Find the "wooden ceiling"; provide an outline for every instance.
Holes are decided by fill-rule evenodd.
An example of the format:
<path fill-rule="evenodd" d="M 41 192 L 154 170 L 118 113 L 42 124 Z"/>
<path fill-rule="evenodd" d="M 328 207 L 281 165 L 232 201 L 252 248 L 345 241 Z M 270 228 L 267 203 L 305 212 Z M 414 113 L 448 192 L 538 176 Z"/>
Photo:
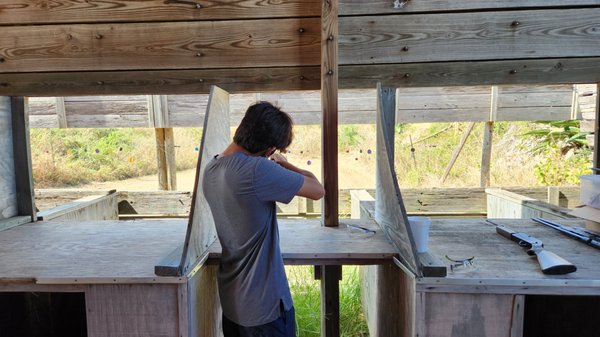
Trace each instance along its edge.
<path fill-rule="evenodd" d="M 245 92 L 319 89 L 321 76 L 321 0 L 246 1 L 114 0 L 107 1 L 45 0 L 16 0 L 10 4 L 0 4 L 0 95 L 50 96 L 104 94 L 166 94 L 207 93 L 213 83 L 233 92 Z M 340 88 L 374 88 L 378 80 L 387 86 L 404 87 L 470 85 L 556 83 L 592 83 L 600 80 L 600 0 L 509 0 L 500 2 L 487 0 L 408 1 L 400 8 L 394 8 L 394 1 L 339 0 L 338 73 Z"/>

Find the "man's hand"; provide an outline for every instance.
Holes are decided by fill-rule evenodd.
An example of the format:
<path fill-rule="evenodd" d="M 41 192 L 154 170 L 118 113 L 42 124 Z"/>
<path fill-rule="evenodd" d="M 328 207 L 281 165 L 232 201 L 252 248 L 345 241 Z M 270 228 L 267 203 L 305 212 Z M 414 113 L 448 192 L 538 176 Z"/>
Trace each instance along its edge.
<path fill-rule="evenodd" d="M 283 162 L 288 162 L 286 157 L 281 154 L 276 152 L 271 155 L 269 159 L 274 161 L 279 164 L 280 164 Z"/>
<path fill-rule="evenodd" d="M 325 193 L 324 189 L 322 185 L 314 175 L 312 172 L 305 170 L 299 168 L 287 161 L 286 157 L 279 153 L 273 153 L 269 158 L 286 169 L 294 171 L 301 174 L 305 177 L 304 182 L 301 188 L 298 192 L 297 195 L 315 200 L 320 199 Z"/>

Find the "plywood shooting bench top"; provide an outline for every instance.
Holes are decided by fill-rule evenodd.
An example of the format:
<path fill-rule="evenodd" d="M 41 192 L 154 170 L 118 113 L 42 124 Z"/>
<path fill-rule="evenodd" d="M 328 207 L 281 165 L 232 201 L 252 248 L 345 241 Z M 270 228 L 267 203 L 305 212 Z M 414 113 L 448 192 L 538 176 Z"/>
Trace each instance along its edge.
<path fill-rule="evenodd" d="M 185 282 L 185 277 L 159 277 L 154 274 L 154 267 L 167 255 L 184 240 L 187 224 L 186 220 L 137 220 L 133 221 L 53 221 L 30 223 L 0 232 L 0 283 L 29 283 L 62 284 L 111 283 L 174 283 Z M 286 264 L 373 264 L 392 263 L 392 259 L 397 253 L 373 221 L 343 220 L 338 228 L 323 227 L 319 220 L 279 219 L 282 252 Z M 209 249 L 209 263 L 217 263 L 220 253 L 220 247 L 217 240 Z M 375 234 L 347 229 L 346 222 L 377 230 Z"/>
<path fill-rule="evenodd" d="M 523 232 L 543 241 L 545 249 L 554 253 L 576 265 L 578 271 L 564 275 L 546 275 L 542 273 L 536 258 L 527 255 L 526 249 L 496 233 L 495 226 L 488 224 L 482 219 L 433 219 L 431 223 L 429 249 L 432 254 L 449 262 L 444 256 L 457 260 L 473 257 L 473 266 L 469 268 L 460 267 L 453 271 L 449 269 L 446 278 L 422 278 L 417 280 L 417 290 L 432 292 L 461 292 L 494 293 L 561 294 L 596 295 L 600 294 L 600 251 L 568 237 L 555 230 L 536 223 L 528 219 L 499 219 L 493 221 L 519 232 Z M 563 225 L 584 227 L 584 220 L 561 220 L 554 221 Z"/>
<path fill-rule="evenodd" d="M 137 220 L 133 221 L 98 221 L 66 222 L 54 221 L 31 223 L 0 232 L 0 283 L 78 284 L 95 283 L 173 283 L 184 282 L 185 277 L 159 277 L 154 274 L 154 266 L 185 238 L 186 222 L 182 220 Z M 600 251 L 566 237 L 558 232 L 524 219 L 504 219 L 497 222 L 541 239 L 547 249 L 574 263 L 579 270 L 571 274 L 554 276 L 542 274 L 536 259 L 528 256 L 525 249 L 496 233 L 494 226 L 485 223 L 483 219 L 432 219 L 429 247 L 431 254 L 443 259 L 447 255 L 455 260 L 475 256 L 473 268 L 449 270 L 446 278 L 419 278 L 416 287 L 430 291 L 443 291 L 461 286 L 466 291 L 513 291 L 517 288 L 530 293 L 536 289 L 541 292 L 557 289 L 564 293 L 568 287 L 581 294 L 581 289 L 593 293 L 600 293 L 600 276 Z M 282 253 L 286 264 L 349 264 L 354 265 L 391 263 L 397 254 L 376 223 L 371 220 L 356 220 L 342 219 L 338 228 L 323 227 L 319 220 L 293 219 L 279 219 Z M 221 248 L 216 240 L 209 249 L 208 264 L 218 263 Z M 375 230 L 374 234 L 347 228 L 348 224 Z M 583 225 L 579 220 L 560 220 L 564 225 Z"/>

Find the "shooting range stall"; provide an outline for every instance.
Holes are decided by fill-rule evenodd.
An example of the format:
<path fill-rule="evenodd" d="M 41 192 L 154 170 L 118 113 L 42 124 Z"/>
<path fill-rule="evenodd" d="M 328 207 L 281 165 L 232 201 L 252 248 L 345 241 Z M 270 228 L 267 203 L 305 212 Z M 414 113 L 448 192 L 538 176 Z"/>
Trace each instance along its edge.
<path fill-rule="evenodd" d="M 365 278 L 366 314 L 373 336 L 548 336 L 538 328 L 543 322 L 550 331 L 567 331 L 571 324 L 583 327 L 581 336 L 590 331 L 587 316 L 600 313 L 594 302 L 599 294 L 598 252 L 523 219 L 509 223 L 543 239 L 549 249 L 575 263 L 580 270 L 565 276 L 544 276 L 522 248 L 496 234 L 493 227 L 474 220 L 437 220 L 432 223 L 430 256 L 415 253 L 393 165 L 393 140 L 396 88 L 412 87 L 600 83 L 600 3 L 596 0 L 495 2 L 458 0 L 453 2 L 343 0 L 258 2 L 254 1 L 140 2 L 116 0 L 114 7 L 106 3 L 61 1 L 47 3 L 25 0 L 21 4 L 0 9 L 0 147 L 3 157 L 0 166 L 0 268 L 0 328 L 14 335 L 35 336 L 50 330 L 43 322 L 54 322 L 50 332 L 67 336 L 219 336 L 220 320 L 214 263 L 219 253 L 212 224 L 197 183 L 189 222 L 179 220 L 97 221 L 36 221 L 25 96 L 59 96 L 211 93 L 204 130 L 201 155 L 212 156 L 228 141 L 228 93 L 292 90 L 321 90 L 323 145 L 323 178 L 326 193 L 321 220 L 282 221 L 282 249 L 286 263 L 321 265 L 323 336 L 339 336 L 338 282 L 343 264 L 367 264 Z M 338 89 L 376 88 L 378 84 L 378 182 L 372 219 L 347 220 L 368 228 L 382 228 L 369 241 L 349 235 L 338 216 L 337 130 L 338 124 Z M 446 254 L 456 258 L 474 254 L 476 271 L 442 277 L 422 277 L 438 270 L 426 260 Z M 568 319 L 549 318 L 534 308 L 566 308 L 577 307 Z M 197 171 L 199 175 L 206 160 L 201 158 Z"/>

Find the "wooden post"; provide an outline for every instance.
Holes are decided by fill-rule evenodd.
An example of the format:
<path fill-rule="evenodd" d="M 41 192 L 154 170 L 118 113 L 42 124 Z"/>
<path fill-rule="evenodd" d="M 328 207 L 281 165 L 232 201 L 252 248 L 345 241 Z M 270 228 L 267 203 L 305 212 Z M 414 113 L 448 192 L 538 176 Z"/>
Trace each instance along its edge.
<path fill-rule="evenodd" d="M 65 102 L 64 97 L 56 97 L 56 104 L 57 118 L 58 128 L 67 128 L 67 122 L 66 113 Z"/>
<path fill-rule="evenodd" d="M 28 112 L 26 108 L 26 99 L 23 97 L 11 97 L 11 110 L 13 134 L 13 146 L 15 173 L 18 215 L 25 216 L 31 216 L 31 221 L 35 221 L 37 217 L 35 208 L 33 180 L 32 175 L 31 158 L 29 134 Z"/>
<path fill-rule="evenodd" d="M 147 97 L 148 107 L 148 115 L 149 125 L 155 128 L 157 152 L 159 190 L 177 190 L 177 180 L 176 175 L 177 171 L 175 158 L 173 128 L 169 128 L 169 116 L 167 95 L 152 95 Z"/>
<path fill-rule="evenodd" d="M 177 170 L 175 156 L 175 148 L 174 139 L 173 128 L 164 128 L 164 147 L 165 153 L 166 165 L 168 176 L 168 189 L 173 191 L 177 189 Z"/>
<path fill-rule="evenodd" d="M 458 146 L 457 147 L 454 151 L 452 155 L 451 159 L 441 179 L 440 178 L 440 183 L 443 183 L 446 179 L 450 172 L 457 159 L 469 136 L 475 124 L 475 122 L 470 122 L 463 134 Z"/>
<path fill-rule="evenodd" d="M 156 144 L 157 163 L 158 173 L 158 181 L 160 190 L 168 190 L 168 174 L 166 154 L 165 147 L 165 133 L 163 128 L 155 128 Z"/>
<path fill-rule="evenodd" d="M 493 132 L 494 122 L 485 122 L 484 126 L 482 150 L 481 169 L 480 187 L 484 188 L 489 186 L 490 182 L 491 154 L 492 148 Z"/>
<path fill-rule="evenodd" d="M 322 215 L 324 225 L 328 227 L 338 227 L 338 221 L 338 133 L 338 35 L 338 0 L 323 0 L 321 18 L 321 93 L 322 115 L 322 170 L 325 192 Z M 339 281 L 341 277 L 341 265 L 333 266 L 321 266 L 321 336 L 328 337 L 339 337 Z"/>
<path fill-rule="evenodd" d="M 595 115 L 594 138 L 594 158 L 593 163 L 594 171 L 593 169 L 594 174 L 600 174 L 600 115 L 600 83 L 597 83 L 596 88 L 596 103 L 595 107 L 596 111 Z"/>
<path fill-rule="evenodd" d="M 322 0 L 321 35 L 321 93 L 322 115 L 322 165 L 323 183 L 325 190 L 324 205 L 322 212 L 325 226 L 332 227 L 338 226 L 338 136 L 337 132 L 338 124 L 338 44 L 338 0 Z"/>

